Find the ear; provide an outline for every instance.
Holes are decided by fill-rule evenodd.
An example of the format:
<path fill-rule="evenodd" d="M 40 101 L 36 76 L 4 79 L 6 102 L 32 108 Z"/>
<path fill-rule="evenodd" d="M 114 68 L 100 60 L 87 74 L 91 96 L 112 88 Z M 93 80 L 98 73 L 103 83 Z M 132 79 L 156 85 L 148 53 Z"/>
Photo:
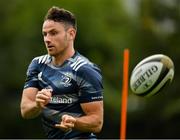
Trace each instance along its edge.
<path fill-rule="evenodd" d="M 73 28 L 69 28 L 67 32 L 68 32 L 68 39 L 70 40 L 74 40 L 76 35 L 76 30 Z"/>

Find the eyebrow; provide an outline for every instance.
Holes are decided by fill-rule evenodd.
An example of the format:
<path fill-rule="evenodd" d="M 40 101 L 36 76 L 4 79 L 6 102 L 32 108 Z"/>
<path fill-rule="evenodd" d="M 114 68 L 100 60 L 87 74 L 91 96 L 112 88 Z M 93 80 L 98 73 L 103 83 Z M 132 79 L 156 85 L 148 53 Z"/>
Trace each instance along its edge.
<path fill-rule="evenodd" d="M 56 31 L 57 31 L 57 30 L 53 28 L 53 29 L 48 30 L 50 31 L 43 31 L 42 29 L 42 34 L 49 32 Z"/>

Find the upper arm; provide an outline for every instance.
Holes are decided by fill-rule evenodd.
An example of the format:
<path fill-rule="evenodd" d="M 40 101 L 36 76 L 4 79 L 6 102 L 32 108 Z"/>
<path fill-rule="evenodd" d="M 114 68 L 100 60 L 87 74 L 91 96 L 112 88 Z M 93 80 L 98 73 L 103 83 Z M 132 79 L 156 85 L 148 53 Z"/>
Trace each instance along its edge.
<path fill-rule="evenodd" d="M 103 99 L 103 89 L 102 78 L 101 74 L 99 70 L 92 67 L 88 65 L 82 67 L 78 70 L 77 77 L 78 77 L 77 81 L 79 88 L 79 99 L 80 103 L 85 103 L 97 101 L 102 101 Z"/>
<path fill-rule="evenodd" d="M 100 132 L 101 128 L 102 130 L 103 122 L 103 115 L 104 117 L 103 112 L 104 114 L 103 105 L 103 101 L 93 101 L 95 102 L 83 103 L 82 102 L 81 107 L 84 113 L 85 113 L 85 117 L 90 118 L 86 120 L 88 123 L 88 120 L 91 124 L 91 126 L 95 127 L 94 132 Z"/>
<path fill-rule="evenodd" d="M 81 103 L 81 107 L 85 114 L 88 115 L 93 115 L 91 114 L 97 115 L 102 118 L 103 116 L 103 101 L 96 101 L 92 102 L 86 103 Z"/>
<path fill-rule="evenodd" d="M 82 109 L 85 114 L 85 115 L 89 116 L 93 115 L 93 118 L 97 120 L 98 123 L 102 124 L 103 120 L 103 90 L 102 77 L 100 71 L 97 69 L 87 65 L 88 66 L 85 66 L 80 69 L 79 70 L 79 85 L 80 89 L 79 94 L 80 104 Z"/>
<path fill-rule="evenodd" d="M 29 65 L 27 70 L 25 84 L 24 85 L 24 89 L 31 87 L 34 87 L 39 88 L 38 79 L 39 70 L 39 66 L 37 61 L 39 61 L 35 58 L 34 58 Z M 25 91 L 26 93 L 26 90 Z"/>
<path fill-rule="evenodd" d="M 35 98 L 38 91 L 38 89 L 36 88 L 30 87 L 25 89 L 24 88 L 22 95 L 21 104 L 20 106 L 21 110 L 21 114 L 23 118 L 30 119 L 35 117 L 39 115 L 40 111 L 36 106 L 37 106 L 36 103 Z"/>

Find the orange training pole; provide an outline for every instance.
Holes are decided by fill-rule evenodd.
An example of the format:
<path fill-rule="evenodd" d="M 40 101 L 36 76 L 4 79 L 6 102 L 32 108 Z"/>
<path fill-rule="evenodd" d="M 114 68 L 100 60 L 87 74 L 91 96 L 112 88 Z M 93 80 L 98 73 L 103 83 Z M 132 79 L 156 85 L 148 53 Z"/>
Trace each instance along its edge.
<path fill-rule="evenodd" d="M 124 50 L 124 56 L 123 54 L 124 59 L 123 64 L 123 81 L 122 94 L 121 115 L 120 134 L 120 138 L 121 140 L 124 139 L 122 140 L 126 139 L 126 124 L 127 114 L 126 116 L 127 112 L 127 107 L 128 91 L 128 79 L 129 63 L 129 50 L 127 49 Z"/>

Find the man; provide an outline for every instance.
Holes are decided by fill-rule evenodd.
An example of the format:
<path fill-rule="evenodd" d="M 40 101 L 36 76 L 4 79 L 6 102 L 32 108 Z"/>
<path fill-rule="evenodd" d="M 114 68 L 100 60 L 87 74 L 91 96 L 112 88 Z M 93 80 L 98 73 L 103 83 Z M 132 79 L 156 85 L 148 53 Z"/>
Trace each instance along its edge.
<path fill-rule="evenodd" d="M 100 69 L 86 58 L 79 54 L 74 48 L 74 42 L 76 34 L 76 20 L 73 14 L 67 10 L 56 7 L 52 7 L 48 11 L 43 24 L 42 31 L 45 44 L 48 54 L 34 58 L 28 68 L 27 73 L 27 77 L 25 83 L 21 101 L 21 113 L 23 118 L 28 119 L 32 119 L 42 114 L 42 122 L 45 133 L 48 138 L 83 138 L 85 139 L 96 138 L 95 134 L 101 131 L 103 123 L 103 94 L 102 77 L 100 73 Z"/>

